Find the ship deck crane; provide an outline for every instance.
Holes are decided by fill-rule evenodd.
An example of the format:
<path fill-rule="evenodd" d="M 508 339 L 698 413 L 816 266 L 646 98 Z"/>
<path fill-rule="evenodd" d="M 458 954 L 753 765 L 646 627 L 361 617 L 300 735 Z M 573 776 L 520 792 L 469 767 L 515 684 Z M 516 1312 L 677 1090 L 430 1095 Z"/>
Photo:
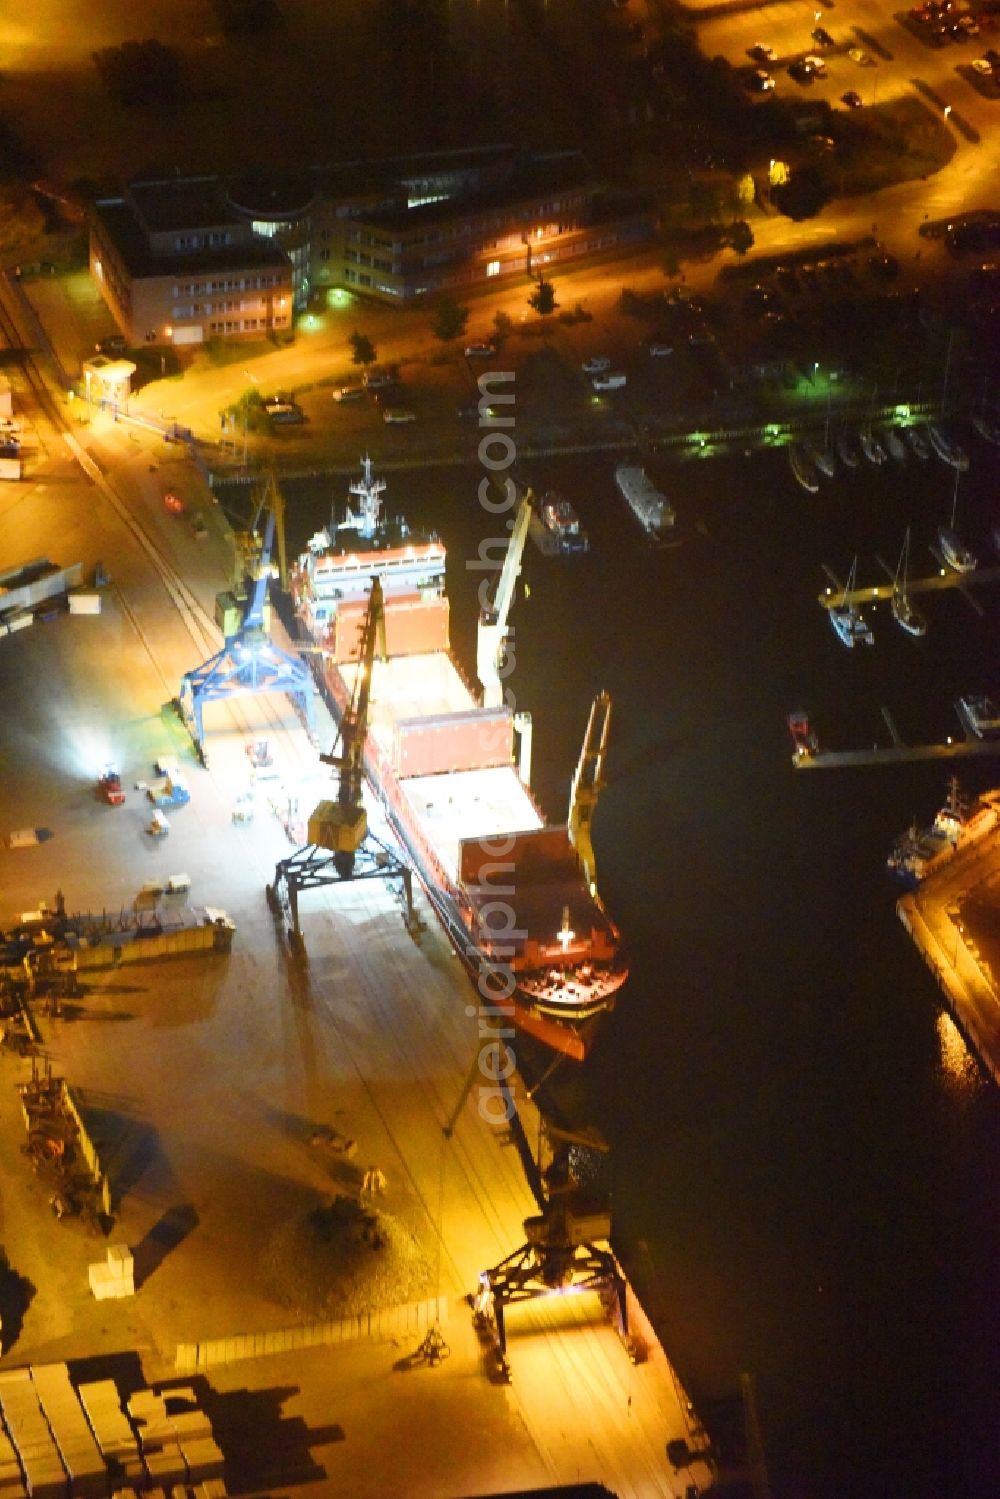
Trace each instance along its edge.
<path fill-rule="evenodd" d="M 596 895 L 596 860 L 592 843 L 591 824 L 604 782 L 604 775 L 611 721 L 611 697 L 605 690 L 597 696 L 592 704 L 580 757 L 571 787 L 567 828 L 592 895 Z"/>
<path fill-rule="evenodd" d="M 396 853 L 371 833 L 364 801 L 364 752 L 369 723 L 372 679 L 376 658 L 387 659 L 384 604 L 380 578 L 374 577 L 361 636 L 359 663 L 352 699 L 340 725 L 340 753 L 322 754 L 320 760 L 334 767 L 338 775 L 337 800 L 322 800 L 308 820 L 309 843 L 276 865 L 274 884 L 267 889 L 269 904 L 285 917 L 290 941 L 300 948 L 303 943 L 298 910 L 299 892 L 342 881 L 373 877 L 400 880 L 407 924 L 413 928 L 412 871 Z"/>
<path fill-rule="evenodd" d="M 532 512 L 532 496 L 529 488 L 522 495 L 515 513 L 508 546 L 494 585 L 491 598 L 480 610 L 477 641 L 477 673 L 483 692 L 483 706 L 488 709 L 501 709 L 504 704 L 503 678 L 508 674 L 507 653 L 507 625 Z M 518 736 L 518 768 L 521 779 L 527 785 L 530 779 L 532 721 L 529 712 L 514 713 L 514 726 Z"/>
<path fill-rule="evenodd" d="M 484 707 L 496 709 L 503 706 L 503 686 L 508 619 L 531 517 L 531 496 L 528 490 L 521 497 L 514 518 L 509 543 L 492 592 L 492 598 L 481 608 L 478 627 L 477 650 L 477 672 L 483 691 Z"/>
<path fill-rule="evenodd" d="M 275 571 L 271 560 L 277 541 L 278 573 L 283 586 L 286 581 L 283 499 L 273 470 L 267 476 L 250 533 L 239 539 L 240 575 L 231 591 L 217 596 L 215 613 L 225 641 L 220 651 L 182 678 L 178 704 L 182 718 L 190 724 L 198 755 L 204 761 L 204 704 L 246 694 L 287 693 L 295 702 L 310 734 L 314 729 L 313 681 L 306 663 L 276 646 L 269 638 L 268 584 Z M 260 516 L 266 509 L 267 521 L 262 542 L 258 542 Z"/>

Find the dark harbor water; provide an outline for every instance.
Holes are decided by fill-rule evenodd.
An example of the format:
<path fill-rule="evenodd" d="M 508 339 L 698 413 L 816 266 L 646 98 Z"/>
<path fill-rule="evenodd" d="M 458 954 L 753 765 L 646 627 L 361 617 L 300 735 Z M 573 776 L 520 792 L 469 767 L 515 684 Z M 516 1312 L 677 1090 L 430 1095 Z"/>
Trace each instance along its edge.
<path fill-rule="evenodd" d="M 879 707 L 884 703 L 912 743 L 956 732 L 953 699 L 966 692 L 1000 690 L 1000 587 L 979 590 L 983 618 L 954 590 L 927 598 L 928 636 L 911 640 L 877 607 L 874 650 L 845 651 L 815 602 L 825 560 L 844 578 L 857 551 L 859 582 L 879 579 L 876 552 L 894 567 L 906 524 L 912 524 L 911 576 L 934 568 L 926 546 L 951 508 L 952 473 L 937 460 L 840 474 L 812 498 L 795 485 L 782 453 L 677 466 L 654 459 L 646 466 L 676 503 L 679 547 L 651 552 L 614 488 L 612 456 L 533 463 L 528 478 L 571 497 L 593 539 L 589 557 L 545 560 L 529 545 L 514 616 L 517 661 L 512 691 L 535 720 L 534 787 L 549 817 L 562 819 L 592 695 L 607 686 L 615 698 L 609 778 L 595 821 L 600 887 L 629 944 L 634 974 L 584 1073 L 555 1079 L 613 1141 L 616 1234 L 669 1352 L 703 1412 L 722 1411 L 743 1370 L 752 1372 L 773 1490 L 793 1499 L 1000 1494 L 998 1402 L 1000 1106 L 941 1012 L 930 977 L 897 921 L 883 862 L 891 842 L 916 813 L 929 818 L 945 795 L 945 764 L 793 773 L 786 713 L 803 707 L 830 748 L 888 742 Z M 475 470 L 390 474 L 389 508 L 439 530 L 448 545 L 453 644 L 472 674 L 478 574 L 465 567 L 485 537 L 505 534 L 477 503 Z M 997 510 L 998 451 L 970 437 L 973 462 L 959 493 L 959 527 L 984 557 Z M 286 487 L 292 544 L 299 548 L 347 485 Z M 1000 783 L 1000 764 L 976 759 L 958 767 L 968 790 Z"/>

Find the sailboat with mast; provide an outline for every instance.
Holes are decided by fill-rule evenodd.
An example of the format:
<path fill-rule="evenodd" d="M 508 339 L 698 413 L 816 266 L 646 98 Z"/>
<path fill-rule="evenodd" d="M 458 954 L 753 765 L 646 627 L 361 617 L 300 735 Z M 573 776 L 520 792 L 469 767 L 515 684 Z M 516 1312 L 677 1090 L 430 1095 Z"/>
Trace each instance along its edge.
<path fill-rule="evenodd" d="M 913 605 L 907 587 L 910 535 L 910 528 L 907 526 L 894 581 L 891 603 L 891 609 L 894 620 L 904 631 L 913 636 L 920 637 L 926 634 L 927 624 L 924 615 Z"/>
<path fill-rule="evenodd" d="M 877 387 L 873 392 L 867 425 L 859 434 L 859 443 L 863 454 L 870 463 L 876 466 L 882 466 L 886 461 L 887 453 L 873 430 L 873 420 L 877 391 Z"/>
<path fill-rule="evenodd" d="M 828 611 L 831 624 L 838 637 L 845 646 L 852 649 L 859 644 L 874 645 L 874 635 L 857 605 L 850 600 L 856 585 L 857 557 L 855 555 L 840 603 L 829 606 Z"/>
<path fill-rule="evenodd" d="M 969 573 L 975 571 L 978 565 L 978 559 L 964 543 L 956 530 L 956 521 L 958 490 L 961 469 L 956 467 L 951 513 L 949 525 L 939 525 L 937 537 L 941 553 L 946 563 L 959 573 Z"/>
<path fill-rule="evenodd" d="M 830 394 L 828 393 L 823 445 L 821 449 L 811 441 L 807 441 L 804 445 L 806 455 L 820 473 L 829 478 L 833 478 L 836 470 L 836 455 L 830 440 Z"/>

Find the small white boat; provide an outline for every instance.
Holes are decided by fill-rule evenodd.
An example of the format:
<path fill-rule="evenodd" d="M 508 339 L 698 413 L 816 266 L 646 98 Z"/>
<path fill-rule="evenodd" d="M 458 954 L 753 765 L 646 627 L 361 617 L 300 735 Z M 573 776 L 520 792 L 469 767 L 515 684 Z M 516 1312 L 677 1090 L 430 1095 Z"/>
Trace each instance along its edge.
<path fill-rule="evenodd" d="M 964 543 L 956 530 L 957 503 L 959 482 L 961 470 L 956 467 L 953 499 L 949 523 L 938 528 L 937 538 L 941 554 L 948 566 L 961 573 L 970 573 L 978 567 L 978 559 Z"/>
<path fill-rule="evenodd" d="M 978 434 L 987 441 L 996 445 L 1000 445 L 1000 420 L 984 412 L 972 415 L 972 424 Z"/>
<path fill-rule="evenodd" d="M 793 443 L 789 448 L 789 458 L 790 466 L 794 476 L 801 487 L 811 494 L 816 494 L 819 489 L 819 483 L 814 470 L 807 457 L 804 450 Z"/>
<path fill-rule="evenodd" d="M 857 450 L 850 434 L 841 432 L 837 437 L 835 445 L 838 457 L 845 467 L 850 470 L 857 469 L 859 460 Z"/>
<path fill-rule="evenodd" d="M 914 606 L 907 590 L 907 583 L 910 531 L 908 526 L 905 533 L 902 550 L 896 572 L 891 600 L 891 611 L 894 619 L 905 632 L 915 637 L 920 637 L 926 634 L 927 622 L 921 611 Z"/>
<path fill-rule="evenodd" d="M 964 724 L 977 737 L 981 739 L 1000 737 L 1000 708 L 988 695 L 969 695 L 959 699 L 956 704 L 956 708 Z"/>
<path fill-rule="evenodd" d="M 926 461 L 930 455 L 930 449 L 923 431 L 919 426 L 912 426 L 905 429 L 905 437 L 911 451 L 920 461 Z"/>
<path fill-rule="evenodd" d="M 958 444 L 952 441 L 938 424 L 929 424 L 928 429 L 928 436 L 932 447 L 937 455 L 945 462 L 960 472 L 967 470 L 969 466 L 969 458 L 964 449 Z"/>
<path fill-rule="evenodd" d="M 938 529 L 937 537 L 940 550 L 945 562 L 957 572 L 968 573 L 975 571 L 978 565 L 978 559 L 964 543 L 953 527 L 941 525 Z"/>
<path fill-rule="evenodd" d="M 829 607 L 828 612 L 831 624 L 838 637 L 845 646 L 851 649 L 860 644 L 874 645 L 874 636 L 859 608 L 847 598 L 855 589 L 857 558 L 855 557 L 845 587 L 842 602 Z"/>
<path fill-rule="evenodd" d="M 907 458 L 907 447 L 900 433 L 895 428 L 889 427 L 885 435 L 885 445 L 889 455 L 895 462 L 905 462 Z"/>
<path fill-rule="evenodd" d="M 886 453 L 878 439 L 870 429 L 865 429 L 859 435 L 859 443 L 863 454 L 870 463 L 876 466 L 882 466 L 886 461 Z"/>
<path fill-rule="evenodd" d="M 829 446 L 819 448 L 810 441 L 805 441 L 802 445 L 803 452 L 808 461 L 822 474 L 829 478 L 834 477 L 836 466 L 835 454 Z"/>

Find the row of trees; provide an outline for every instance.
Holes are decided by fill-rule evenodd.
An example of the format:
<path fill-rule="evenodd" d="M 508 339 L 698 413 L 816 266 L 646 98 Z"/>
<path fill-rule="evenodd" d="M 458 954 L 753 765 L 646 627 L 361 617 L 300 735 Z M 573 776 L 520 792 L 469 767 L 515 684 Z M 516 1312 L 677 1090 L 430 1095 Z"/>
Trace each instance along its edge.
<path fill-rule="evenodd" d="M 453 343 L 465 334 L 470 314 L 470 308 L 460 304 L 449 296 L 443 295 L 437 300 L 432 328 L 435 337 L 445 344 Z M 528 299 L 529 306 L 543 318 L 551 315 L 558 307 L 553 284 L 548 280 L 540 277 Z M 371 337 L 356 330 L 347 338 L 354 364 L 364 367 L 374 364 L 377 359 L 377 349 Z M 493 338 L 501 343 L 512 331 L 512 320 L 506 312 L 498 311 L 493 320 Z"/>

